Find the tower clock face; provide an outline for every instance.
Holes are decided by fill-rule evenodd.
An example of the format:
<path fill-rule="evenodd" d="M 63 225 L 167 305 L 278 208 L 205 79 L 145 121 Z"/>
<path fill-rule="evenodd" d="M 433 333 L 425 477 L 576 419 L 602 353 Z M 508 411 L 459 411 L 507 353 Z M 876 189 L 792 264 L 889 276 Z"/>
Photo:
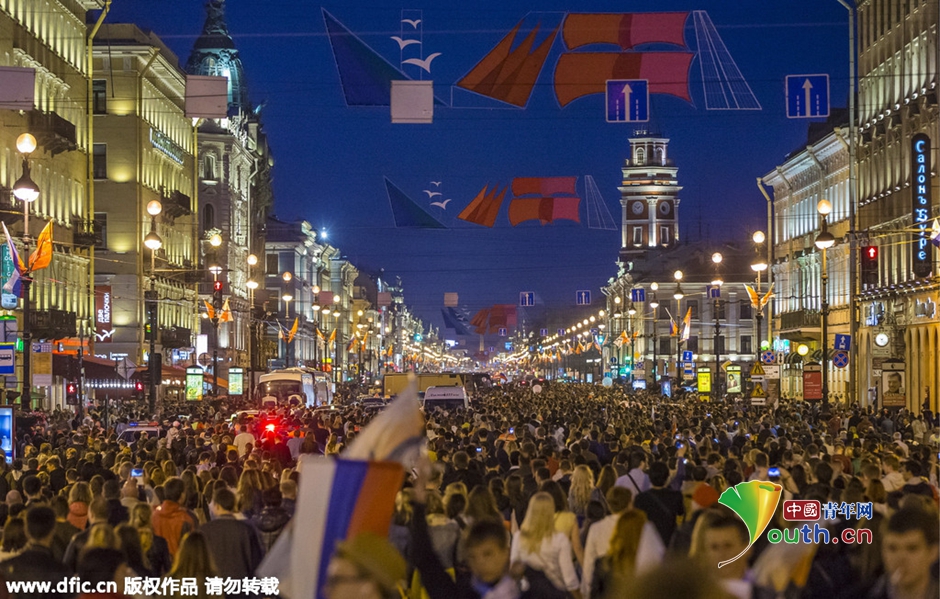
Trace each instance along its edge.
<path fill-rule="evenodd" d="M 889 343 L 889 338 L 887 334 L 883 333 L 880 333 L 875 336 L 874 340 L 875 344 L 879 347 L 884 347 Z"/>
<path fill-rule="evenodd" d="M 642 201 L 634 201 L 631 208 L 634 215 L 641 215 L 644 209 L 644 205 Z"/>

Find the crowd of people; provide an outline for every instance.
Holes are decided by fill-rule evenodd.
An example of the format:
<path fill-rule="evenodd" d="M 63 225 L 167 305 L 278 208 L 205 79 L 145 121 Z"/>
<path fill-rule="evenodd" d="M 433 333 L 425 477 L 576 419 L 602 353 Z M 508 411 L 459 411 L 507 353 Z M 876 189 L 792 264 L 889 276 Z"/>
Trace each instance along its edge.
<path fill-rule="evenodd" d="M 929 409 L 919 413 L 786 401 L 772 407 L 671 398 L 601 386 L 557 383 L 538 388 L 508 385 L 479 392 L 469 409 L 426 413 L 427 451 L 399 491 L 388 536 L 359 535 L 338 544 L 322 585 L 325 597 L 455 599 L 657 597 L 676 593 L 688 597 L 921 599 L 938 597 L 938 459 L 940 427 Z M 291 522 L 298 499 L 298 461 L 305 453 L 333 460 L 380 411 L 353 404 L 325 409 L 281 408 L 273 413 L 232 416 L 251 406 L 229 400 L 203 404 L 163 405 L 158 434 L 129 430 L 141 415 L 128 408 L 110 409 L 106 430 L 101 411 L 20 413 L 17 421 L 16 460 L 0 466 L 0 577 L 8 581 L 58 581 L 76 574 L 83 581 L 117 581 L 121 590 L 127 577 L 197 579 L 196 596 L 209 597 L 209 580 L 242 581 L 256 577 L 262 559 Z M 751 479 L 780 485 L 782 499 L 805 499 L 842 507 L 816 522 L 839 539 L 845 529 L 872 530 L 872 543 L 771 542 L 765 534 L 754 540 L 746 522 L 719 501 L 725 491 Z M 769 526 L 787 533 L 804 524 L 785 520 L 780 500 Z M 245 583 L 222 590 L 229 597 L 270 595 Z M 40 594 L 0 592 L 19 597 L 75 596 L 75 592 Z M 871 511 L 849 508 L 871 503 Z"/>

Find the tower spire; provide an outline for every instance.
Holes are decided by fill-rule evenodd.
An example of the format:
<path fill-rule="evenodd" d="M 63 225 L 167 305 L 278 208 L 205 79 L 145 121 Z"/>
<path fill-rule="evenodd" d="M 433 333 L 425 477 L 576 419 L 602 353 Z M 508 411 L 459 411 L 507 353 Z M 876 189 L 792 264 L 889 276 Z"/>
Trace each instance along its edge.
<path fill-rule="evenodd" d="M 195 42 L 185 70 L 190 74 L 198 75 L 223 76 L 229 80 L 228 93 L 229 113 L 235 113 L 239 111 L 250 112 L 250 106 L 242 62 L 225 20 L 225 0 L 207 0 L 205 7 L 206 11 L 206 19 L 201 33 Z"/>

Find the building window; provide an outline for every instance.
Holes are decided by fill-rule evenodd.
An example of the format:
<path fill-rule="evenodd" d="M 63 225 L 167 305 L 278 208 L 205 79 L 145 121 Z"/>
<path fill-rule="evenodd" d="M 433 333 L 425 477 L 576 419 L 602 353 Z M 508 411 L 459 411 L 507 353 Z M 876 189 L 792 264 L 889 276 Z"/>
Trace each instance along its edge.
<path fill-rule="evenodd" d="M 668 246 L 672 243 L 671 239 L 670 228 L 669 226 L 660 226 L 660 244 L 663 246 Z"/>
<path fill-rule="evenodd" d="M 667 307 L 662 304 L 659 306 L 658 319 L 661 320 L 666 320 L 670 318 Z"/>
<path fill-rule="evenodd" d="M 107 114 L 107 84 L 106 80 L 93 80 L 93 114 Z"/>
<path fill-rule="evenodd" d="M 696 300 L 691 300 L 687 302 L 687 309 L 691 309 L 691 319 L 695 320 L 699 319 L 699 302 Z M 684 313 L 682 316 L 684 317 Z"/>
<path fill-rule="evenodd" d="M 633 227 L 633 245 L 638 247 L 642 246 L 643 240 L 643 227 L 636 226 L 638 227 Z"/>
<path fill-rule="evenodd" d="M 698 345 L 698 336 L 690 336 L 688 340 L 686 341 L 684 349 L 688 351 L 691 351 L 696 354 L 699 350 Z"/>
<path fill-rule="evenodd" d="M 107 250 L 107 212 L 96 212 L 94 218 L 94 227 L 97 234 L 95 249 Z"/>
<path fill-rule="evenodd" d="M 218 177 L 217 174 L 217 160 L 215 154 L 207 154 L 203 160 L 204 171 L 203 178 L 210 181 L 216 181 Z"/>
<path fill-rule="evenodd" d="M 726 353 L 725 341 L 725 337 L 721 335 L 717 337 L 717 343 L 716 352 L 719 356 Z"/>
<path fill-rule="evenodd" d="M 726 303 L 719 301 L 718 304 L 717 317 L 720 321 L 726 319 Z"/>
<path fill-rule="evenodd" d="M 269 276 L 273 276 L 278 275 L 279 268 L 278 267 L 278 253 L 270 253 L 266 255 L 266 272 Z"/>
<path fill-rule="evenodd" d="M 646 153 L 644 148 L 637 148 L 635 154 L 635 164 L 641 166 L 646 164 Z"/>
<path fill-rule="evenodd" d="M 107 179 L 107 144 L 95 143 L 93 146 L 93 175 L 95 180 L 103 179 Z"/>
<path fill-rule="evenodd" d="M 753 353 L 752 344 L 752 339 L 749 335 L 747 336 L 741 336 L 740 340 L 741 350 L 741 354 L 749 354 Z"/>
<path fill-rule="evenodd" d="M 215 223 L 214 206 L 211 204 L 205 204 L 203 211 L 203 231 L 208 231 L 215 228 Z"/>
<path fill-rule="evenodd" d="M 749 320 L 753 318 L 752 311 L 752 306 L 746 302 L 742 302 L 740 306 L 740 320 Z"/>
<path fill-rule="evenodd" d="M 659 342 L 659 354 L 668 356 L 672 354 L 671 345 L 671 338 L 667 337 L 660 337 Z"/>
<path fill-rule="evenodd" d="M 656 148 L 654 151 L 654 159 L 655 163 L 661 166 L 665 166 L 665 156 L 663 148 Z"/>

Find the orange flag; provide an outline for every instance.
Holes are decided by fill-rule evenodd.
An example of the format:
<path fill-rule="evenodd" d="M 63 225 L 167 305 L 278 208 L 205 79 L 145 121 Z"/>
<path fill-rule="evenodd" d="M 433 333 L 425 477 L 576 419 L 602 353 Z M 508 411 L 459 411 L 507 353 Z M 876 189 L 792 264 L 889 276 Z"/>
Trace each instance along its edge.
<path fill-rule="evenodd" d="M 295 316 L 295 320 L 288 334 L 287 341 L 288 343 L 292 342 L 297 332 L 299 323 L 299 318 Z"/>
<path fill-rule="evenodd" d="M 207 311 L 209 319 L 211 320 L 215 319 L 215 310 L 208 300 L 204 300 L 204 301 Z"/>
<path fill-rule="evenodd" d="M 334 329 L 331 333 L 328 339 L 328 343 L 330 343 L 331 344 L 335 342 L 336 338 L 336 329 Z"/>
<path fill-rule="evenodd" d="M 53 253 L 52 242 L 53 221 L 50 220 L 37 238 L 37 248 L 31 255 L 29 259 L 29 266 L 28 271 L 32 272 L 46 268 L 50 265 Z"/>
<path fill-rule="evenodd" d="M 220 315 L 219 320 L 221 323 L 230 322 L 233 320 L 228 298 L 226 298 L 223 304 Z"/>

